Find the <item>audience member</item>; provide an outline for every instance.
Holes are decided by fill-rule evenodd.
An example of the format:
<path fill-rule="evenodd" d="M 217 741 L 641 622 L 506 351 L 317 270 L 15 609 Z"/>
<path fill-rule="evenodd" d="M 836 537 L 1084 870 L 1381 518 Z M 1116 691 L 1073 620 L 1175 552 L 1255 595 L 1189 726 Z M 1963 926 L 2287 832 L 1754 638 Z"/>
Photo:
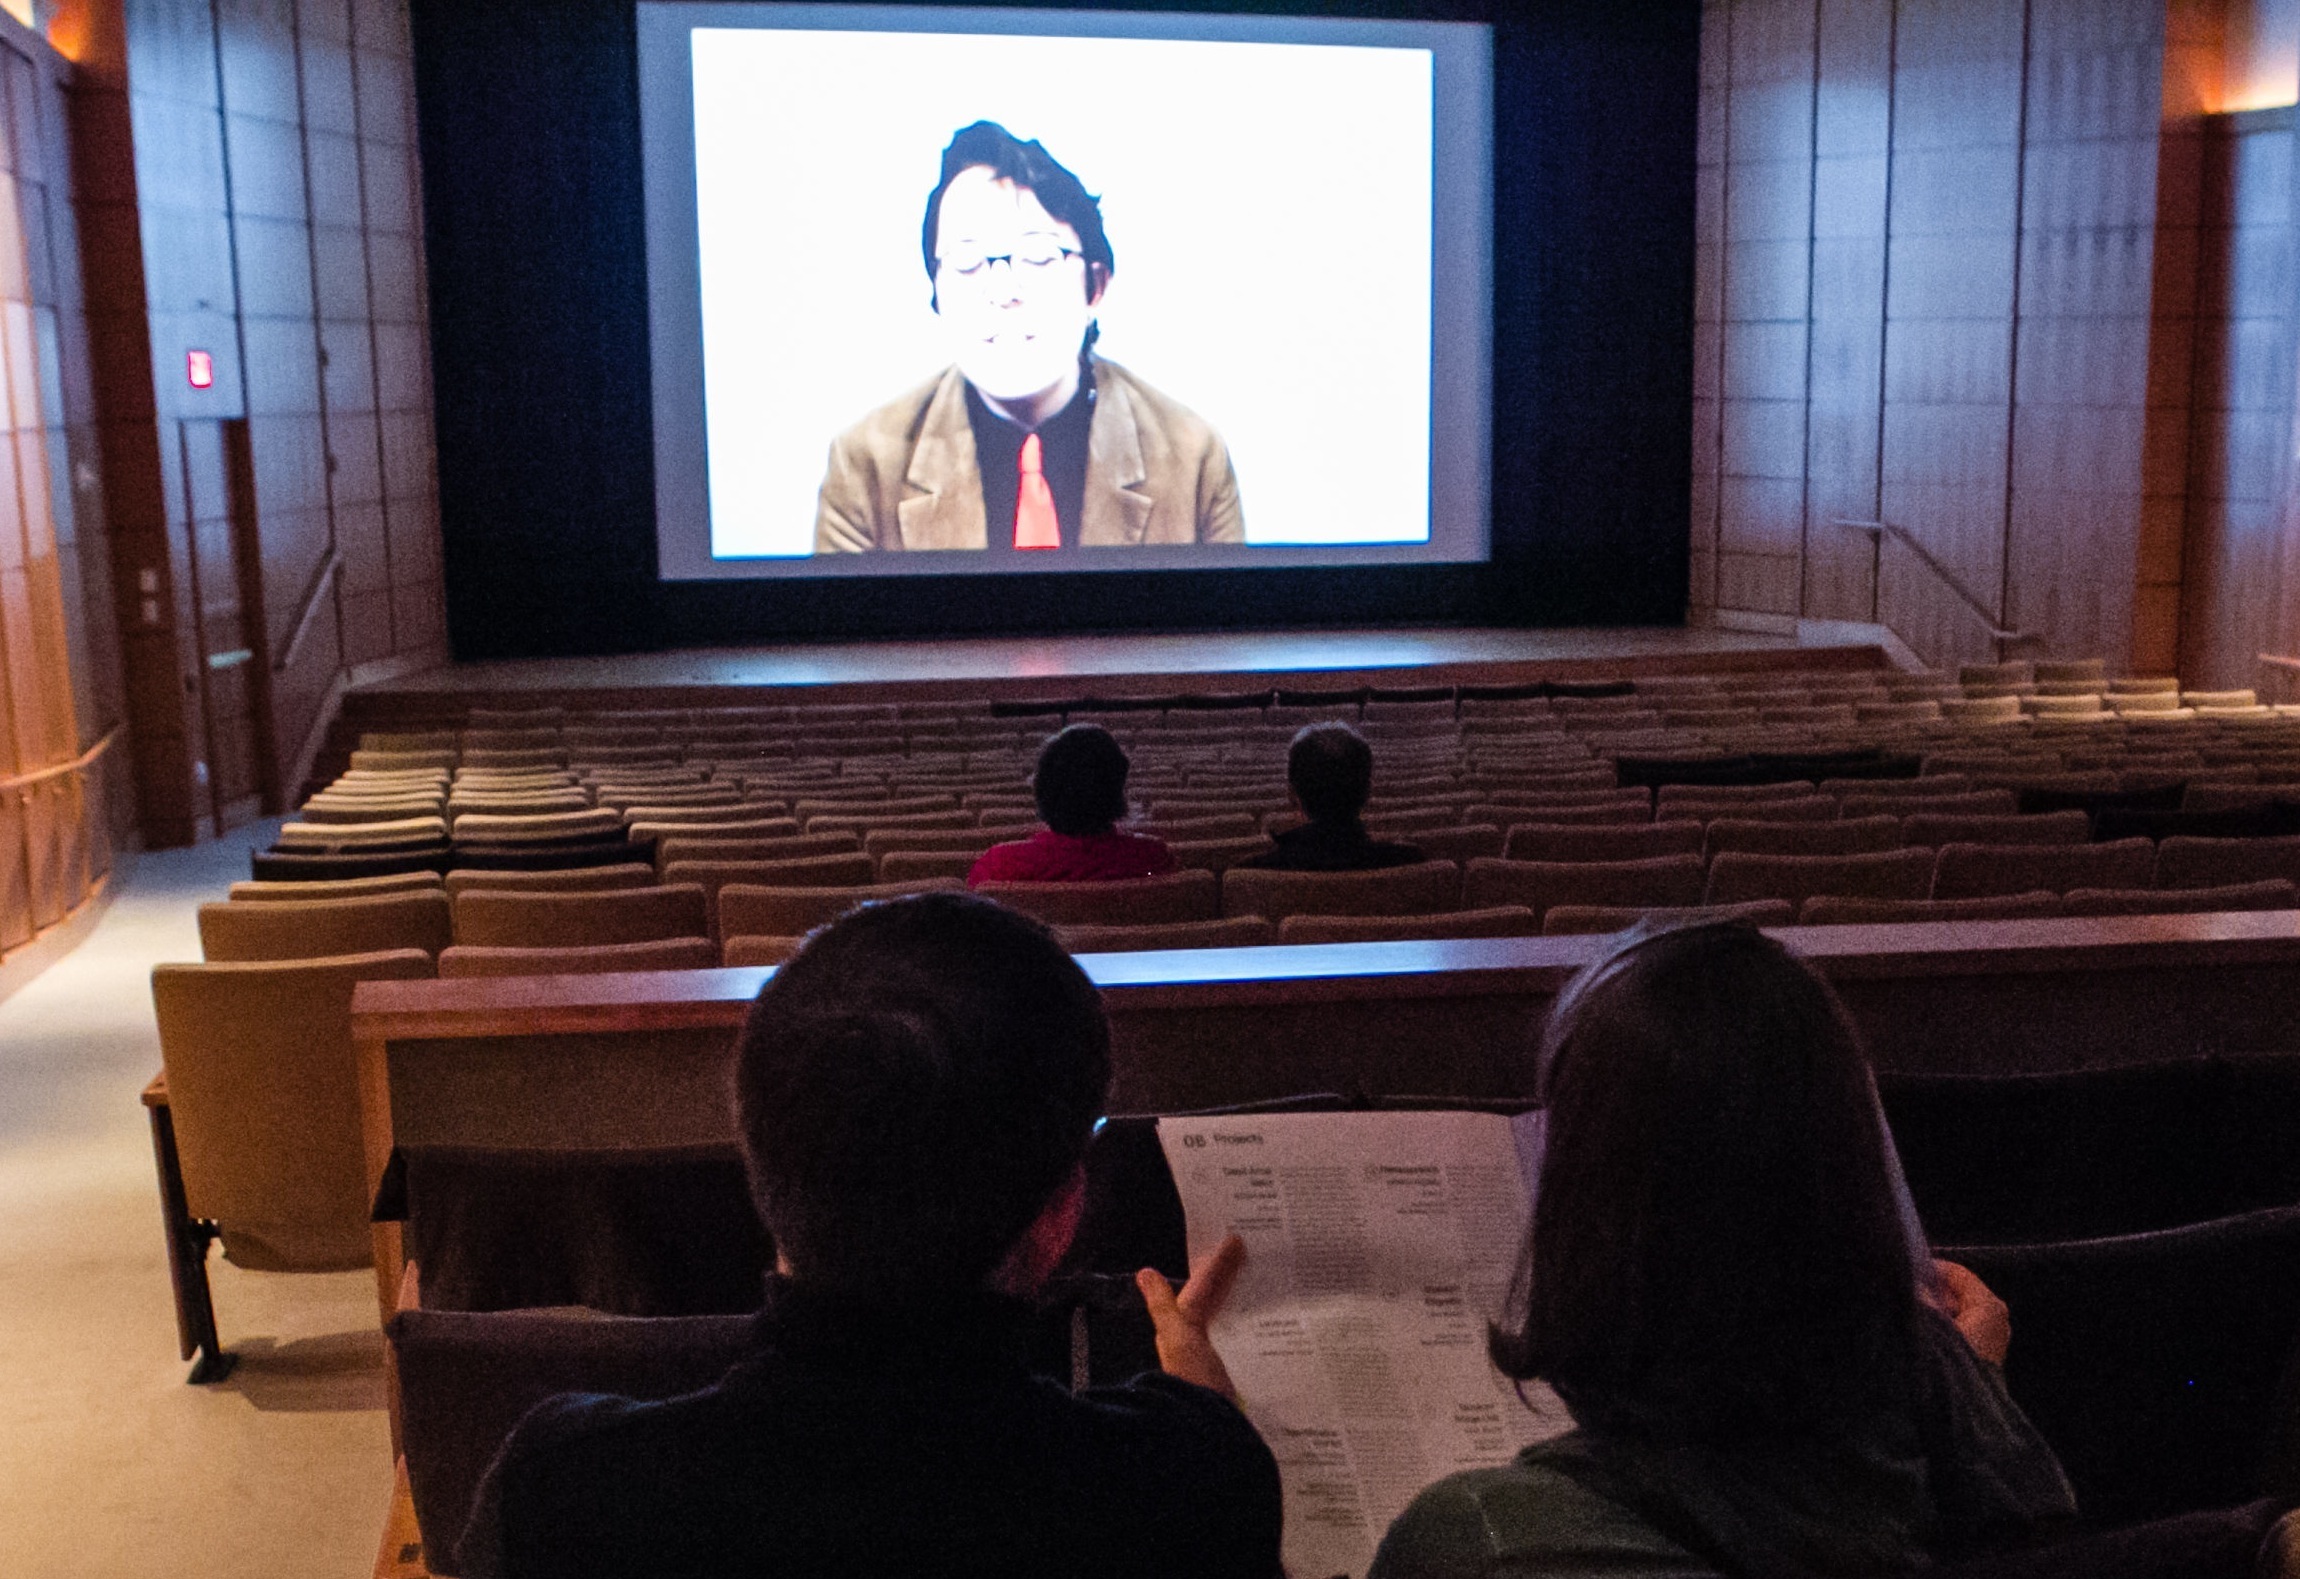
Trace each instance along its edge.
<path fill-rule="evenodd" d="M 1083 1157 L 1109 1083 L 1108 1030 L 1096 989 L 1040 925 L 971 895 L 935 894 L 863 908 L 817 934 L 764 987 L 740 1035 L 735 1102 L 756 1205 L 779 1250 L 751 1356 L 706 1391 L 663 1402 L 571 1395 L 543 1402 L 520 1423 L 490 1469 L 460 1553 L 466 1575 L 600 1579 L 644 1575 L 1274 1576 L 1281 1518 L 1276 1464 L 1235 1403 L 1206 1333 L 1244 1254 L 1234 1239 L 1197 1269 L 1178 1297 L 1161 1278 L 1148 1295 L 1166 1373 L 1076 1395 L 1024 1369 L 1021 1340 L 1029 1304 L 1065 1252 L 1084 1206 Z"/>
<path fill-rule="evenodd" d="M 1308 820 L 1300 826 L 1274 835 L 1274 849 L 1238 863 L 1253 868 L 1307 871 L 1353 871 L 1417 864 L 1426 858 L 1411 844 L 1373 840 L 1360 820 L 1371 791 L 1373 763 L 1370 746 L 1354 729 L 1337 721 L 1305 726 L 1292 740 L 1288 756 L 1288 779 L 1292 803 Z"/>
<path fill-rule="evenodd" d="M 1425 1490 L 1386 1534 L 1373 1579 L 1433 1579 L 1492 1574 L 1834 1576 L 1898 1574 L 2012 1543 L 2075 1515 L 2060 1463 L 2006 1393 L 1998 1368 L 2011 1336 L 2005 1308 L 1969 1271 L 1930 1259 L 1905 1192 L 1856 1032 L 1822 978 L 1752 927 L 1713 924 L 1627 932 L 1562 993 L 1544 1036 L 1539 1077 L 1549 1119 L 1533 1220 L 1492 1357 L 1507 1376 L 1548 1381 L 1569 1406 L 1578 1428 L 1495 1469 L 1455 1473 Z"/>
<path fill-rule="evenodd" d="M 968 884 L 1026 881 L 1090 882 L 1133 879 L 1164 874 L 1177 869 L 1172 852 L 1160 838 L 1116 830 L 1128 811 L 1126 784 L 1131 761 L 1114 737 L 1098 724 L 1073 724 L 1056 733 L 1040 751 L 1033 779 L 1034 796 L 1045 827 L 1031 838 L 994 845 L 969 869 Z"/>

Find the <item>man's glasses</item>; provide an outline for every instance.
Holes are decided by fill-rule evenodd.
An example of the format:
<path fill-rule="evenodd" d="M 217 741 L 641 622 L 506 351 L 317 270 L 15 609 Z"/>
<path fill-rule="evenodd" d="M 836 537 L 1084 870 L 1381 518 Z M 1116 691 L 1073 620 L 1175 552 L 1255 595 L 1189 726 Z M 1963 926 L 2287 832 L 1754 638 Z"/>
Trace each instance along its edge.
<path fill-rule="evenodd" d="M 962 278 L 973 279 L 982 277 L 993 263 L 1005 261 L 1013 271 L 1026 275 L 1043 274 L 1070 258 L 1082 256 L 1079 250 L 1062 246 L 1058 240 L 1046 237 L 1026 237 L 1009 252 L 992 252 L 971 244 L 962 243 L 954 246 L 939 258 L 940 266 Z"/>

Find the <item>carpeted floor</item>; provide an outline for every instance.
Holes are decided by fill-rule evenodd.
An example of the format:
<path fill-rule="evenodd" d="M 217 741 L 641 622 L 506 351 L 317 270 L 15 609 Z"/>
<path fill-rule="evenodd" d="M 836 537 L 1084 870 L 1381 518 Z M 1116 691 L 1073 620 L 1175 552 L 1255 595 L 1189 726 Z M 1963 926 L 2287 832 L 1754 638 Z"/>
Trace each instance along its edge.
<path fill-rule="evenodd" d="M 381 1352 L 371 1274 L 290 1275 L 243 1272 L 212 1257 L 215 1303 L 225 1343 L 242 1357 L 235 1375 L 218 1387 L 188 1387 L 176 1345 L 148 1130 L 137 1093 L 161 1065 L 147 978 L 152 963 L 199 958 L 194 906 L 246 875 L 248 845 L 277 826 L 266 823 L 196 849 L 141 856 L 86 941 L 0 1005 L 0 1508 L 0 1575 L 349 1578 L 371 1572 L 391 1485 Z"/>

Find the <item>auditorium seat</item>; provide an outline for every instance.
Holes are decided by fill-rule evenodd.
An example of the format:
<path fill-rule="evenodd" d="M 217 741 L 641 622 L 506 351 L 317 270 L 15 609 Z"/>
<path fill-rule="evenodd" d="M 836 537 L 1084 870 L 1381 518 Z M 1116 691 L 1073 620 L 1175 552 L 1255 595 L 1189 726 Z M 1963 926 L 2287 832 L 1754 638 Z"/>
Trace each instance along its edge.
<path fill-rule="evenodd" d="M 665 883 L 694 883 L 704 888 L 713 920 L 712 935 L 723 935 L 717 926 L 717 895 L 728 884 L 790 888 L 853 887 L 872 883 L 876 878 L 875 865 L 867 854 L 857 848 L 843 853 L 783 858 L 704 861 L 685 859 L 660 863 Z"/>
<path fill-rule="evenodd" d="M 509 976 L 585 974 L 707 968 L 720 964 L 720 948 L 706 937 L 682 937 L 610 944 L 555 947 L 454 945 L 439 955 L 438 974 L 443 979 Z"/>
<path fill-rule="evenodd" d="M 947 878 L 964 881 L 989 847 L 987 842 L 973 849 L 949 850 L 891 850 L 878 859 L 876 875 L 881 882 L 909 881 L 925 878 Z"/>
<path fill-rule="evenodd" d="M 978 825 L 980 815 L 972 810 L 953 809 L 887 815 L 873 810 L 814 813 L 803 818 L 803 825 L 809 834 L 848 831 L 863 835 L 876 830 L 902 829 L 919 831 L 968 829 Z"/>
<path fill-rule="evenodd" d="M 572 948 L 679 938 L 708 938 L 710 934 L 703 890 L 695 884 L 671 883 L 662 886 L 594 892 L 559 893 L 469 888 L 454 898 L 454 942 L 459 945 L 504 948 Z"/>
<path fill-rule="evenodd" d="M 770 936 L 744 935 L 726 937 L 721 950 L 721 962 L 728 967 L 778 966 L 794 955 L 805 940 L 803 936 Z"/>
<path fill-rule="evenodd" d="M 2062 897 L 2045 889 L 2030 892 L 1971 899 L 1879 899 L 1845 896 L 1815 896 L 1804 901 L 1799 911 L 1799 925 L 1862 925 L 1957 921 L 2017 920 L 2058 917 L 2066 912 Z"/>
<path fill-rule="evenodd" d="M 1654 822 L 1653 809 L 1641 799 L 1610 798 L 1602 800 L 1558 804 L 1526 805 L 1507 801 L 1477 802 L 1464 808 L 1461 819 L 1466 823 L 1491 823 L 1506 828 L 1534 822 L 1555 826 L 1630 826 Z"/>
<path fill-rule="evenodd" d="M 2102 889 L 2076 889 L 2066 896 L 2064 913 L 2074 916 L 2112 916 L 2281 910 L 2300 909 L 2300 887 L 2284 877 L 2209 888 L 2124 890 Z"/>
<path fill-rule="evenodd" d="M 1880 796 L 1867 787 L 1847 792 L 1840 800 L 1840 816 L 1847 819 L 1886 814 L 1907 818 L 1924 815 L 1969 816 L 2014 816 L 2018 810 L 2017 798 L 2011 789 L 1997 788 L 1959 791 L 1940 795 L 1894 793 Z M 1905 782 L 1920 785 L 1929 781 L 1920 779 Z"/>
<path fill-rule="evenodd" d="M 1279 924 L 1277 942 L 1291 945 L 1532 936 L 1540 934 L 1540 921 L 1528 906 L 1508 904 L 1480 909 L 1397 915 L 1293 914 Z"/>
<path fill-rule="evenodd" d="M 1659 783 L 1655 790 L 1656 817 L 1667 818 L 1674 804 L 1684 801 L 1721 804 L 1792 801 L 1811 798 L 1817 791 L 1811 781 L 1707 782 L 1694 778 Z"/>
<path fill-rule="evenodd" d="M 2081 810 L 2027 815 L 1912 813 L 1904 818 L 1902 829 L 1904 841 L 1911 846 L 1937 847 L 1952 843 L 2031 846 L 2085 844 L 2090 838 L 2090 821 Z"/>
<path fill-rule="evenodd" d="M 1765 927 L 1790 925 L 1796 908 L 1785 900 L 1758 900 L 1715 906 L 1661 907 L 1562 905 L 1552 907 L 1543 920 L 1541 931 L 1546 936 L 1618 932 L 1641 921 L 1670 924 L 1701 920 L 1738 920 Z"/>
<path fill-rule="evenodd" d="M 1707 824 L 1704 852 L 1709 858 L 1726 851 L 1768 854 L 1837 855 L 1897 850 L 1904 844 L 1900 819 L 1890 814 L 1833 821 L 1778 822 L 1764 819 L 1765 807 L 1762 803 L 1749 807 L 1745 817 L 1720 817 Z"/>
<path fill-rule="evenodd" d="M 282 826 L 274 847 L 283 851 L 323 854 L 411 848 L 445 844 L 449 830 L 445 819 L 434 814 L 372 823 L 348 824 L 309 824 L 290 821 Z"/>
<path fill-rule="evenodd" d="M 449 901 L 443 888 L 423 891 L 343 899 L 251 902 L 230 900 L 200 905 L 197 918 L 204 959 L 219 962 L 285 961 L 409 949 L 433 956 L 452 941 Z"/>
<path fill-rule="evenodd" d="M 350 1036 L 349 1003 L 357 981 L 427 979 L 435 969 L 428 953 L 406 948 L 302 959 L 291 963 L 159 964 L 151 977 L 164 1070 L 143 1098 L 150 1116 L 182 1358 L 201 1357 L 193 1380 L 218 1380 L 231 1363 L 222 1358 L 206 1270 L 208 1247 L 219 1235 L 233 1264 L 259 1271 L 342 1271 L 369 1265 L 372 1253 L 358 1088 Z"/>
<path fill-rule="evenodd" d="M 2166 838 L 2159 847 L 2156 886 L 2169 889 L 2219 887 L 2276 878 L 2300 882 L 2300 836 L 2239 839 L 2181 837 Z"/>
<path fill-rule="evenodd" d="M 572 893 L 647 888 L 656 885 L 656 873 L 650 865 L 634 862 L 625 864 L 552 871 L 531 871 L 451 868 L 445 877 L 444 889 L 452 897 L 477 889 Z"/>
<path fill-rule="evenodd" d="M 1840 805 L 1835 797 L 1815 795 L 1752 801 L 1714 799 L 1688 793 L 1657 805 L 1657 818 L 1691 818 L 1706 822 L 1720 818 L 1741 819 L 1761 818 L 1772 823 L 1793 822 L 1833 822 L 1840 818 Z"/>
<path fill-rule="evenodd" d="M 1364 871 L 1320 872 L 1233 868 L 1222 874 L 1220 904 L 1224 915 L 1257 915 L 1282 923 L 1287 917 L 1301 915 L 1414 915 L 1454 909 L 1460 904 L 1461 872 L 1451 861 L 1433 860 L 1414 865 Z"/>
<path fill-rule="evenodd" d="M 1449 861 L 1461 866 L 1471 859 L 1500 857 L 1504 852 L 1505 835 L 1502 828 L 1490 823 L 1479 823 L 1426 829 L 1404 834 L 1376 831 L 1376 838 L 1399 838 L 1418 847 L 1428 858 Z"/>
<path fill-rule="evenodd" d="M 426 893 L 442 889 L 441 874 L 427 869 L 414 872 L 326 881 L 245 881 L 232 884 L 227 897 L 233 901 L 300 901 L 363 898 L 405 893 Z"/>
<path fill-rule="evenodd" d="M 445 797 L 438 795 L 413 796 L 396 794 L 388 797 L 314 796 L 294 813 L 296 822 L 316 825 L 397 822 L 409 819 L 439 817 L 446 811 Z"/>
<path fill-rule="evenodd" d="M 1222 914 L 1220 880 L 1211 871 L 1191 869 L 1155 877 L 1103 882 L 1005 882 L 977 884 L 975 892 L 1054 925 L 1128 925 L 1217 919 Z"/>
<path fill-rule="evenodd" d="M 2063 894 L 2075 888 L 2139 889 L 2154 886 L 2158 848 L 2143 838 L 2099 844 L 2069 845 L 1988 845 L 1950 842 L 1939 849 L 1931 897 L 1943 899 L 1976 898 L 2044 889 Z"/>
<path fill-rule="evenodd" d="M 1702 902 L 1711 905 L 1776 898 L 1798 904 L 1818 895 L 1840 895 L 1886 899 L 1918 899 L 1928 897 L 1935 859 L 1929 850 L 1905 849 L 1861 854 L 1804 856 L 1725 852 L 1711 862 Z"/>
<path fill-rule="evenodd" d="M 1537 821 L 1519 822 L 1508 829 L 1505 855 L 1511 861 L 1570 862 L 1627 861 L 1702 852 L 1705 837 L 1702 823 L 1688 819 L 1617 825 L 1583 825 Z"/>
<path fill-rule="evenodd" d="M 1058 941 L 1073 954 L 1264 946 L 1277 941 L 1277 930 L 1261 916 L 1237 916 L 1210 920 L 1143 924 L 1080 924 L 1056 925 L 1053 930 Z"/>
<path fill-rule="evenodd" d="M 912 881 L 818 885 L 762 885 L 750 880 L 730 881 L 718 891 L 717 913 L 718 937 L 799 937 L 855 907 L 876 900 L 919 892 L 955 890 L 964 886 L 958 880 L 929 878 Z"/>
<path fill-rule="evenodd" d="M 1698 854 L 1687 853 L 1643 859 L 1597 862 L 1560 862 L 1474 859 L 1465 870 L 1460 904 L 1467 909 L 1483 909 L 1505 904 L 1522 904 L 1543 917 L 1555 905 L 1607 905 L 1643 908 L 1698 906 L 1702 901 L 1704 867 Z"/>
<path fill-rule="evenodd" d="M 1165 839 L 1170 843 L 1181 840 L 1202 840 L 1245 836 L 1258 832 L 1259 820 L 1247 812 L 1212 813 L 1162 820 L 1143 824 L 1130 830 Z"/>
<path fill-rule="evenodd" d="M 657 837 L 656 856 L 659 865 L 666 867 L 674 863 L 778 862 L 854 855 L 863 851 L 863 843 L 852 830 L 817 834 L 774 834 L 728 833 L 677 825 L 669 827 L 641 824 L 629 830 L 635 838 L 643 828 Z"/>
<path fill-rule="evenodd" d="M 1177 841 L 1169 844 L 1169 849 L 1179 868 L 1221 874 L 1238 862 L 1271 852 L 1275 846 L 1268 837 L 1256 835 L 1222 839 Z"/>
<path fill-rule="evenodd" d="M 733 804 L 677 806 L 659 805 L 634 805 L 621 811 L 624 824 L 650 823 L 661 825 L 739 825 L 760 829 L 762 833 L 783 832 L 795 835 L 803 830 L 789 814 L 787 801 L 775 798 L 747 798 Z"/>

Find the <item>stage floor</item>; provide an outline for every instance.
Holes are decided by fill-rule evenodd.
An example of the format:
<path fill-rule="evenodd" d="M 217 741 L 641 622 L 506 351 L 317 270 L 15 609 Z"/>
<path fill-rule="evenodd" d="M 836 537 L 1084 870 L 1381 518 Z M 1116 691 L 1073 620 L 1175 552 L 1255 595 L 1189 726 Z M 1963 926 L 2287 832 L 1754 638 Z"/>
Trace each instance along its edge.
<path fill-rule="evenodd" d="M 559 693 L 610 706 L 608 692 L 677 700 L 681 693 L 813 686 L 920 698 L 953 688 L 1023 697 L 1074 693 L 1082 687 L 1137 690 L 1175 678 L 1307 676 L 1349 684 L 1454 684 L 1593 674 L 1655 674 L 1725 667 L 1871 667 L 1891 665 L 1892 640 L 1880 626 L 1806 620 L 1793 632 L 1767 633 L 1712 628 L 1311 630 L 891 641 L 686 650 L 634 655 L 455 663 L 359 687 L 350 694 L 371 700 L 518 694 L 539 701 Z"/>

